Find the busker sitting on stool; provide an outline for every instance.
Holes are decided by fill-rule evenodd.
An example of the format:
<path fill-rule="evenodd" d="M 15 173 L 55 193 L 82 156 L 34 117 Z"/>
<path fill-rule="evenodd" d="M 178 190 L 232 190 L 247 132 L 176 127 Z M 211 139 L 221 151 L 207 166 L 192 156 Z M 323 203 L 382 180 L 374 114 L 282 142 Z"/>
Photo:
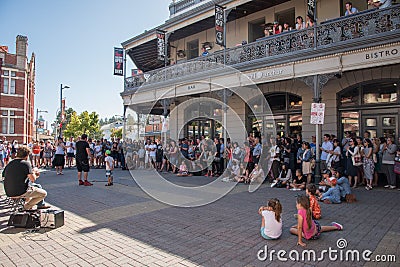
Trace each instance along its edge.
<path fill-rule="evenodd" d="M 19 147 L 15 159 L 10 162 L 6 167 L 3 172 L 4 182 L 4 187 L 7 197 L 18 197 L 25 198 L 24 210 L 30 210 L 37 204 L 43 201 L 47 194 L 48 193 L 44 190 L 35 186 L 29 186 L 29 181 L 34 183 L 40 174 L 38 171 L 34 171 L 29 161 L 27 161 L 30 151 L 27 147 Z M 42 208 L 49 208 L 46 206 L 42 206 Z"/>

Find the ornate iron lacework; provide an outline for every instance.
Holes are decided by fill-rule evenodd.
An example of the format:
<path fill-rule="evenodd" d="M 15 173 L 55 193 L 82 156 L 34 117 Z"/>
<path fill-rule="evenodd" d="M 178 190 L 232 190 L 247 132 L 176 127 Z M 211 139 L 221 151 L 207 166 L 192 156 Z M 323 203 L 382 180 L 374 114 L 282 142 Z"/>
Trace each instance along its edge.
<path fill-rule="evenodd" d="M 400 30 L 400 5 L 395 5 L 390 8 L 381 10 L 369 10 L 350 16 L 337 18 L 337 19 L 322 23 L 315 28 L 311 28 L 298 31 L 292 31 L 260 39 L 252 43 L 227 49 L 225 51 L 219 51 L 204 57 L 200 57 L 170 66 L 145 73 L 137 76 L 126 78 L 126 86 L 125 91 L 135 90 L 143 84 L 153 84 L 195 75 L 205 71 L 221 68 L 217 63 L 232 66 L 239 64 L 274 56 L 289 54 L 298 51 L 304 51 L 312 49 L 317 49 L 340 44 L 344 44 L 350 40 L 366 40 L 376 35 Z"/>

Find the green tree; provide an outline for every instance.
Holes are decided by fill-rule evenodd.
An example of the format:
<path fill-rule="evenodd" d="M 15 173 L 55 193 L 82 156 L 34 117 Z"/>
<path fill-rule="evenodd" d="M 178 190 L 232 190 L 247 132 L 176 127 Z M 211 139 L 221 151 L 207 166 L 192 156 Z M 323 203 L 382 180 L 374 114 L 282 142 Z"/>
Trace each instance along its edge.
<path fill-rule="evenodd" d="M 85 133 L 90 137 L 96 139 L 101 138 L 102 133 L 100 132 L 99 115 L 95 112 L 89 113 L 87 110 L 78 115 L 74 111 L 71 115 L 70 123 L 67 124 L 64 133 L 65 137 L 79 136 Z"/>
<path fill-rule="evenodd" d="M 117 128 L 112 128 L 111 131 L 111 135 L 109 136 L 116 138 L 122 139 L 122 128 L 116 129 Z"/>
<path fill-rule="evenodd" d="M 72 114 L 72 113 L 76 112 L 71 108 L 69 108 L 65 110 L 65 114 L 66 116 L 65 120 L 62 124 L 62 130 L 65 131 L 67 125 L 70 123 Z M 56 120 L 54 122 L 58 129 L 59 129 L 60 120 L 61 116 L 61 112 L 59 111 L 57 114 Z"/>

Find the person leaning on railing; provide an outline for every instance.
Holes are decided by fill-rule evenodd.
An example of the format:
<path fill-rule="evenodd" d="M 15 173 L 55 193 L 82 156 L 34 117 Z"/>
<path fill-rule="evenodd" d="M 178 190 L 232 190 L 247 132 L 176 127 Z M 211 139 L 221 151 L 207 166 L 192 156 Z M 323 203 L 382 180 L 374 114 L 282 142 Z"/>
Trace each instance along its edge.
<path fill-rule="evenodd" d="M 370 5 L 377 8 L 381 9 L 389 7 L 393 6 L 392 5 L 392 0 L 368 0 L 368 5 Z"/>
<path fill-rule="evenodd" d="M 357 8 L 353 7 L 352 3 L 351 2 L 347 2 L 345 5 L 346 9 L 345 16 L 348 16 L 359 12 Z"/>

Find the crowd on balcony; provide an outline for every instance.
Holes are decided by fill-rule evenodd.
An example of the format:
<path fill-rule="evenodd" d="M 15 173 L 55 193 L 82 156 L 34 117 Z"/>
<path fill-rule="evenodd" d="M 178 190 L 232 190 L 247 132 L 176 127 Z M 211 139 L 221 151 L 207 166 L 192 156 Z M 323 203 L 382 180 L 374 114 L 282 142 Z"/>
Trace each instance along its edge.
<path fill-rule="evenodd" d="M 302 16 L 297 16 L 295 22 L 295 26 L 293 29 L 288 22 L 284 22 L 282 25 L 276 21 L 269 25 L 267 24 L 264 28 L 264 33 L 265 37 L 266 37 L 294 30 L 301 30 L 314 27 L 315 23 L 313 16 L 307 14 L 305 21 Z M 386 8 L 392 6 L 392 0 L 369 0 L 367 4 L 373 7 L 381 9 Z M 357 8 L 353 6 L 352 2 L 346 2 L 345 5 L 346 10 L 344 15 L 347 16 L 355 14 L 359 12 Z"/>

